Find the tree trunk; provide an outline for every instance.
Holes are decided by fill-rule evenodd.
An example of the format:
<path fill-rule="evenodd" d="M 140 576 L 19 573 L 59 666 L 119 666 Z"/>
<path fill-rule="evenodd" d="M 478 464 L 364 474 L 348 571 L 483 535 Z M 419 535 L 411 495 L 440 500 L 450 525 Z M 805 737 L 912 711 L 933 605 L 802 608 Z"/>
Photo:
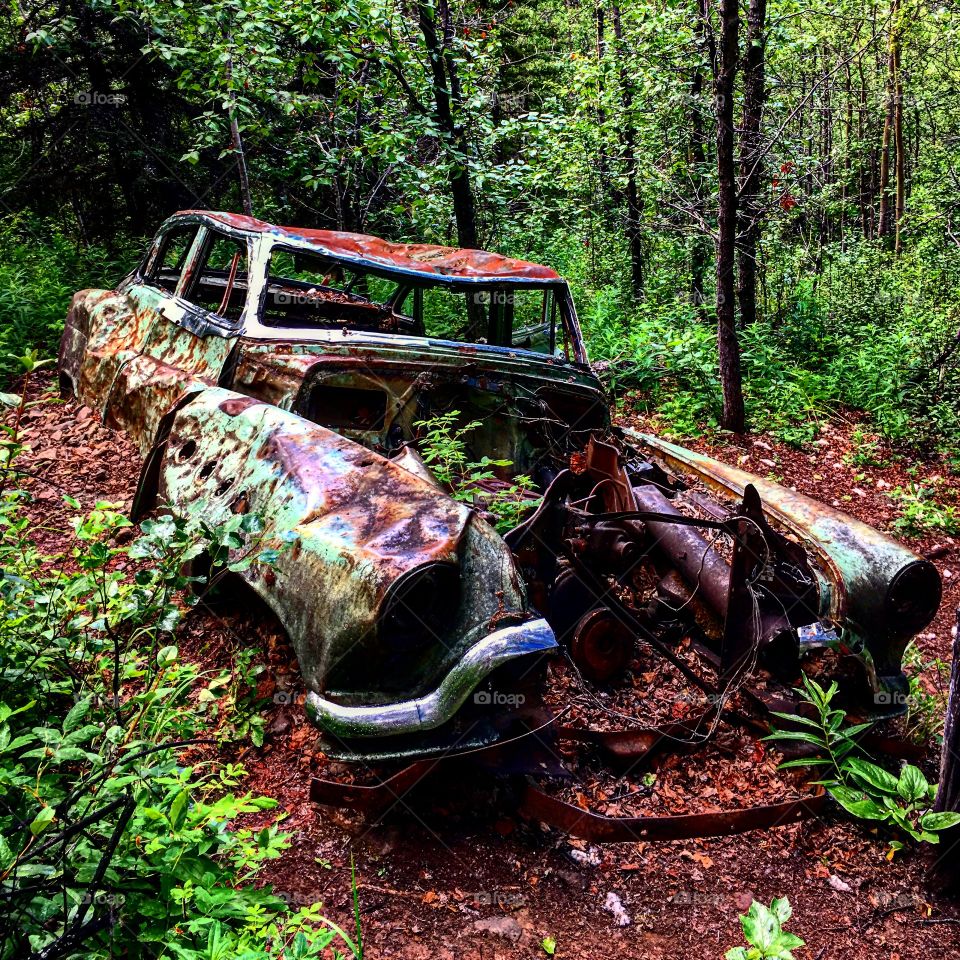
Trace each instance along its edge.
<path fill-rule="evenodd" d="M 644 263 L 641 227 L 641 202 L 637 176 L 636 133 L 633 116 L 633 101 L 628 60 L 623 44 L 623 34 L 620 5 L 613 3 L 611 9 L 616 46 L 623 113 L 623 154 L 626 167 L 626 218 L 625 231 L 629 252 L 631 268 L 631 288 L 635 301 L 643 297 L 644 277 Z"/>
<path fill-rule="evenodd" d="M 433 85 L 435 120 L 447 147 L 453 147 L 459 156 L 451 166 L 449 177 L 459 247 L 474 248 L 478 247 L 476 208 L 468 168 L 464 159 L 469 152 L 465 132 L 455 119 L 452 100 L 459 104 L 459 80 L 452 55 L 447 48 L 452 37 L 452 20 L 447 4 L 442 0 L 440 5 L 443 30 L 447 43 L 443 43 L 438 32 L 434 8 L 427 0 L 420 0 L 417 7 L 419 24 L 426 48 Z"/>
<path fill-rule="evenodd" d="M 894 151 L 896 167 L 895 245 L 895 253 L 900 254 L 902 250 L 901 222 L 905 212 L 905 174 L 906 156 L 904 143 L 903 122 L 903 90 L 902 75 L 900 67 L 901 59 L 901 45 L 898 35 L 895 54 L 895 92 L 894 115 Z"/>
<path fill-rule="evenodd" d="M 689 164 L 695 193 L 691 206 L 694 233 L 691 249 L 690 276 L 690 298 L 704 319 L 706 315 L 705 276 L 709 260 L 709 243 L 704 234 L 707 217 L 705 172 L 707 147 L 707 136 L 701 102 L 704 86 L 703 70 L 698 62 L 693 72 L 690 85 L 691 125 L 689 152 Z M 709 15 L 708 0 L 698 0 L 698 22 L 697 33 L 702 51 L 706 53 L 711 65 L 715 64 L 716 51 L 709 25 Z"/>
<path fill-rule="evenodd" d="M 722 427 L 737 433 L 743 433 L 745 428 L 745 414 L 742 390 L 740 351 L 736 327 L 735 290 L 735 275 L 737 216 L 737 197 L 734 120 L 734 93 L 738 54 L 738 0 L 720 0 L 720 25 L 719 60 L 714 73 L 718 183 L 718 229 L 716 249 L 716 308 L 717 312 L 719 368 L 723 394 Z"/>
<path fill-rule="evenodd" d="M 757 283 L 757 255 L 762 209 L 760 194 L 763 171 L 762 148 L 760 140 L 760 129 L 765 100 L 765 38 L 766 0 L 749 0 L 747 46 L 744 58 L 743 99 L 743 115 L 740 150 L 740 216 L 737 293 L 740 310 L 740 322 L 743 327 L 754 323 L 757 317 L 756 295 Z"/>
<path fill-rule="evenodd" d="M 235 97 L 232 85 L 232 55 L 228 55 L 225 67 L 225 75 L 227 87 L 229 124 L 230 128 L 232 151 L 236 159 L 239 189 L 244 215 L 253 216 L 252 200 L 245 154 L 243 144 L 236 113 Z"/>
<path fill-rule="evenodd" d="M 890 186 L 890 173 L 891 147 L 896 119 L 897 79 L 899 55 L 899 0 L 892 0 L 888 46 L 885 113 L 881 147 L 879 186 L 880 200 L 879 219 L 877 233 L 878 237 L 889 237 L 892 232 L 892 225 Z"/>
<path fill-rule="evenodd" d="M 948 700 L 941 752 L 939 785 L 933 807 L 935 811 L 960 812 L 960 607 L 957 611 L 957 634 L 954 638 Z M 942 883 L 949 882 L 953 887 L 960 883 L 960 826 L 942 832 L 940 844 L 933 849 L 938 857 L 930 872 Z"/>

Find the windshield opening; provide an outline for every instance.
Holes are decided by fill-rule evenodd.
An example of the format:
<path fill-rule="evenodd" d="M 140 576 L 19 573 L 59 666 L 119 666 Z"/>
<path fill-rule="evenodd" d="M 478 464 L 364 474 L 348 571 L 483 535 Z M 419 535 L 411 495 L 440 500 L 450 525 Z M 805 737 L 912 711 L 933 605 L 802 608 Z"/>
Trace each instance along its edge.
<path fill-rule="evenodd" d="M 557 344 L 557 296 L 550 286 L 421 284 L 406 277 L 389 277 L 354 268 L 322 255 L 276 247 L 271 254 L 262 323 L 268 327 L 288 329 L 346 329 L 369 330 L 520 349 L 552 355 L 566 355 L 566 336 Z"/>

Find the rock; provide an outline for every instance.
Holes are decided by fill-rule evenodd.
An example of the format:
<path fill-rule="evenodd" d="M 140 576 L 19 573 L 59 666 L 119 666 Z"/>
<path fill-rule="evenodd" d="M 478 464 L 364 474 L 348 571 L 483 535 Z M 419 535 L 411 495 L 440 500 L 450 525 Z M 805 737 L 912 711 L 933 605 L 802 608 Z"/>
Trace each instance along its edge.
<path fill-rule="evenodd" d="M 852 893 L 853 891 L 850 885 L 841 878 L 839 876 L 831 874 L 828 878 L 828 883 L 831 888 L 839 892 L 846 893 Z"/>
<path fill-rule="evenodd" d="M 582 850 L 575 848 L 568 849 L 567 854 L 570 859 L 579 864 L 585 866 L 595 867 L 599 866 L 603 859 L 599 848 L 590 845 L 586 850 Z"/>
<path fill-rule="evenodd" d="M 515 918 L 503 915 L 474 921 L 473 927 L 479 931 L 489 933 L 502 937 L 516 944 L 522 933 L 520 925 Z"/>
<path fill-rule="evenodd" d="M 607 893 L 603 906 L 603 909 L 607 912 L 612 914 L 616 925 L 620 927 L 624 927 L 630 925 L 632 921 L 621 899 L 617 893 L 611 891 Z"/>

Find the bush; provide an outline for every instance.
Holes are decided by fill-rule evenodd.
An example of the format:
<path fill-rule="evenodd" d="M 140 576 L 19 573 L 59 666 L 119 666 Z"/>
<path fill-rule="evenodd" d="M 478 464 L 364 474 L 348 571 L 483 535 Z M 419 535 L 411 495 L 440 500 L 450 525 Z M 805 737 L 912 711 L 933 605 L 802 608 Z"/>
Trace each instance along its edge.
<path fill-rule="evenodd" d="M 17 215 L 0 219 L 0 368 L 0 373 L 9 374 L 15 370 L 4 357 L 19 356 L 33 349 L 46 356 L 55 355 L 62 330 L 63 322 L 73 293 L 80 289 L 104 286 L 111 288 L 131 269 L 139 255 L 138 244 L 123 239 L 120 247 L 130 249 L 122 254 L 108 252 L 104 247 L 77 244 L 57 223 Z"/>
<path fill-rule="evenodd" d="M 227 529 L 212 531 L 167 516 L 142 524 L 142 535 L 119 547 L 117 533 L 130 523 L 107 503 L 76 519 L 70 554 L 57 558 L 42 555 L 32 540 L 24 493 L 15 488 L 16 437 L 8 434 L 0 480 L 0 895 L 0 958 L 51 957 L 225 957 L 315 957 L 334 947 L 361 957 L 359 927 L 353 939 L 323 918 L 317 906 L 293 912 L 268 889 L 252 885 L 266 861 L 279 857 L 290 841 L 275 821 L 253 829 L 236 821 L 275 808 L 275 800 L 240 791 L 244 768 L 213 759 L 218 740 L 196 702 L 206 686 L 201 670 L 181 657 L 173 639 L 185 606 L 177 597 L 191 581 L 183 572 L 186 563 L 203 551 L 243 563 L 267 561 L 263 532 L 255 518 L 239 517 Z"/>

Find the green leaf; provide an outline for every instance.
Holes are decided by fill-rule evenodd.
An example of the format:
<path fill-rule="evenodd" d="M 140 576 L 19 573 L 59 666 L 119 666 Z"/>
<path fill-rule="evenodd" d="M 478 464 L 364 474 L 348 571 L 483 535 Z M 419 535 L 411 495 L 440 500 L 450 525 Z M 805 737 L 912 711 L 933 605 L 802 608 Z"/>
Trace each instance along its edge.
<path fill-rule="evenodd" d="M 860 758 L 848 758 L 843 762 L 842 769 L 855 775 L 857 779 L 865 782 L 868 786 L 885 793 L 893 795 L 897 793 L 898 779 L 887 771 L 876 765 Z"/>
<path fill-rule="evenodd" d="M 917 801 L 926 797 L 929 787 L 928 782 L 920 770 L 916 767 L 906 763 L 901 772 L 897 787 L 897 791 L 901 797 L 909 802 Z"/>
<path fill-rule="evenodd" d="M 541 946 L 545 953 L 549 956 L 555 955 L 557 944 L 555 938 L 548 936 L 541 939 Z"/>
<path fill-rule="evenodd" d="M 788 898 L 775 898 L 771 903 L 771 910 L 778 920 L 782 924 L 788 921 L 792 915 L 792 908 Z"/>
<path fill-rule="evenodd" d="M 185 822 L 188 810 L 189 794 L 187 790 L 181 790 L 176 796 L 171 804 L 169 815 L 171 826 L 175 831 L 179 831 Z"/>
<path fill-rule="evenodd" d="M 942 812 L 931 812 L 924 815 L 920 820 L 920 824 L 923 829 L 929 831 L 938 831 L 948 829 L 957 826 L 960 822 L 960 813 L 948 811 Z"/>
<path fill-rule="evenodd" d="M 169 645 L 160 649 L 157 654 L 157 666 L 164 667 L 171 665 L 177 661 L 179 654 L 178 648 L 174 645 Z"/>
<path fill-rule="evenodd" d="M 889 813 L 862 792 L 840 785 L 828 788 L 828 792 L 842 807 L 854 816 L 860 819 L 877 820 L 885 820 L 889 819 Z"/>
<path fill-rule="evenodd" d="M 776 916 L 764 905 L 758 901 L 754 901 L 746 914 L 740 917 L 742 927 L 745 938 L 754 946 L 765 952 L 771 948 L 781 933 L 780 923 Z"/>
<path fill-rule="evenodd" d="M 48 806 L 41 809 L 30 825 L 31 833 L 35 836 L 39 836 L 49 828 L 55 819 L 55 812 L 53 806 Z"/>

